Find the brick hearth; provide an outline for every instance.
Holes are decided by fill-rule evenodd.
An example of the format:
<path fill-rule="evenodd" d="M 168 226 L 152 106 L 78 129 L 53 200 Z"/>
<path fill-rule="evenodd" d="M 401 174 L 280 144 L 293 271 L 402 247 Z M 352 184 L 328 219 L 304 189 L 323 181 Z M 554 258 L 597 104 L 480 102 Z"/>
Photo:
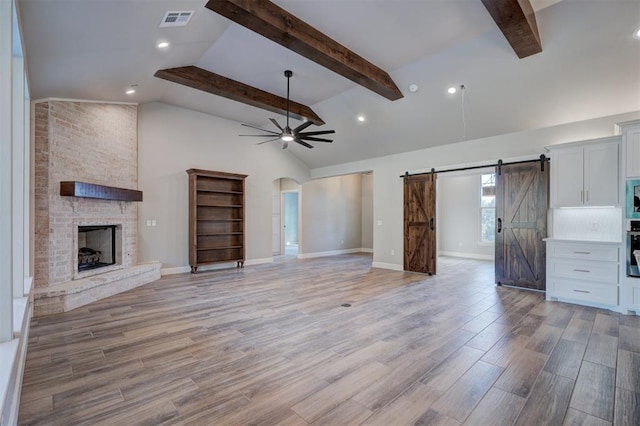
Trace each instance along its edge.
<path fill-rule="evenodd" d="M 35 104 L 35 293 L 34 316 L 65 311 L 151 281 L 160 278 L 160 263 L 145 264 L 143 268 L 137 265 L 137 204 L 133 202 L 103 200 L 60 196 L 60 182 L 73 180 L 137 190 L 137 105 L 51 100 Z M 77 226 L 115 224 L 121 225 L 121 260 L 119 264 L 96 270 L 77 272 Z"/>

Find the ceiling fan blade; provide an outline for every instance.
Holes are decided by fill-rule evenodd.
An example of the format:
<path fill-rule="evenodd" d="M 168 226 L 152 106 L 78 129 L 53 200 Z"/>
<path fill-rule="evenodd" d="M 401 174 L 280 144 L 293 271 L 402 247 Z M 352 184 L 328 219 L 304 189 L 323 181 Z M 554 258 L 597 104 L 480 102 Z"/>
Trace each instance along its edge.
<path fill-rule="evenodd" d="M 318 131 L 306 132 L 298 133 L 299 135 L 308 136 L 318 135 L 333 134 L 335 133 L 335 130 L 326 130 L 322 131 Z"/>
<path fill-rule="evenodd" d="M 270 118 L 270 120 L 281 132 L 284 131 L 284 130 L 274 118 Z"/>
<path fill-rule="evenodd" d="M 276 138 L 260 142 L 255 145 L 259 145 L 274 141 L 279 140 L 280 140 L 279 136 L 278 138 Z"/>
<path fill-rule="evenodd" d="M 241 123 L 242 126 L 244 126 L 259 130 L 264 132 L 271 133 L 275 135 L 279 135 L 281 133 L 273 131 L 264 129 L 254 126 L 247 124 Z"/>
<path fill-rule="evenodd" d="M 302 136 L 298 136 L 299 139 L 302 139 L 310 141 L 321 142 L 326 142 L 331 143 L 334 141 L 328 139 L 312 137 Z"/>
<path fill-rule="evenodd" d="M 293 131 L 294 133 L 298 133 L 313 124 L 311 121 L 307 121 L 296 127 Z"/>
<path fill-rule="evenodd" d="M 294 138 L 294 141 L 299 144 L 306 147 L 311 149 L 314 148 L 313 146 L 303 141 L 298 138 Z"/>
<path fill-rule="evenodd" d="M 274 134 L 258 135 L 250 135 L 242 134 L 237 136 L 254 137 L 271 137 L 275 136 Z"/>

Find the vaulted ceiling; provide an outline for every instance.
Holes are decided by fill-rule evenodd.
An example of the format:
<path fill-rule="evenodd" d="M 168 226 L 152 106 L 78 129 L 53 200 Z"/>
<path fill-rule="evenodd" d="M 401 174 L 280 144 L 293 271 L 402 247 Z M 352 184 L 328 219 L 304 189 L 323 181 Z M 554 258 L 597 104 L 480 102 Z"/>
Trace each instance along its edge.
<path fill-rule="evenodd" d="M 535 15 L 542 52 L 520 59 L 504 25 L 488 4 L 496 0 L 274 0 L 275 4 L 388 73 L 402 93 L 398 100 L 391 100 L 207 8 L 207 0 L 112 0 L 90 1 L 68 0 L 17 0 L 33 99 L 51 97 L 143 103 L 161 101 L 239 122 L 270 128 L 269 118 L 281 116 L 252 105 L 153 76 L 159 70 L 193 65 L 215 74 L 281 97 L 287 96 L 283 70 L 292 69 L 291 99 L 310 108 L 327 124 L 316 129 L 336 129 L 334 144 L 320 144 L 312 150 L 293 145 L 288 150 L 312 168 L 535 128 L 640 110 L 640 42 L 630 35 L 640 24 L 640 3 L 636 0 L 530 0 Z M 159 24 L 166 11 L 194 10 L 194 16 L 186 27 L 160 28 Z M 158 41 L 170 41 L 170 47 L 161 51 L 155 47 Z M 465 90 L 449 96 L 447 88 L 465 86 Z M 137 84 L 135 95 L 127 96 L 124 90 Z M 361 114 L 367 118 L 363 124 L 355 118 Z M 411 84 L 419 86 L 416 92 L 408 91 Z M 247 139 L 238 143 L 255 144 Z"/>

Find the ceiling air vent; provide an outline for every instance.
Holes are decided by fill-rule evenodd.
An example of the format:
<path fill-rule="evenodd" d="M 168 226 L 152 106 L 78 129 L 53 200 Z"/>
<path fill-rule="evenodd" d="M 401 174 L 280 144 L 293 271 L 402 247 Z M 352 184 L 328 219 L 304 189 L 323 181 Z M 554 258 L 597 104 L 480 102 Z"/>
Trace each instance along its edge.
<path fill-rule="evenodd" d="M 169 27 L 186 26 L 193 15 L 195 11 L 191 10 L 192 11 L 167 11 L 164 16 L 159 26 L 160 27 Z"/>

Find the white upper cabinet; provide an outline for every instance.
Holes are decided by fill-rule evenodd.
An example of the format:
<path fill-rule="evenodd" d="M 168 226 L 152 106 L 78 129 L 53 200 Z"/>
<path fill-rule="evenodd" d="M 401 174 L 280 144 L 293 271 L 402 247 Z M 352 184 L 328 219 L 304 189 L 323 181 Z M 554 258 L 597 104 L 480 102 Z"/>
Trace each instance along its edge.
<path fill-rule="evenodd" d="M 628 122 L 619 124 L 620 129 L 622 130 L 623 140 L 623 146 L 626 163 L 626 178 L 640 178 L 640 120 Z"/>
<path fill-rule="evenodd" d="M 619 182 L 620 136 L 576 143 L 566 144 L 547 147 L 551 153 L 551 207 L 608 206 L 620 206 L 619 191 L 620 186 Z"/>

